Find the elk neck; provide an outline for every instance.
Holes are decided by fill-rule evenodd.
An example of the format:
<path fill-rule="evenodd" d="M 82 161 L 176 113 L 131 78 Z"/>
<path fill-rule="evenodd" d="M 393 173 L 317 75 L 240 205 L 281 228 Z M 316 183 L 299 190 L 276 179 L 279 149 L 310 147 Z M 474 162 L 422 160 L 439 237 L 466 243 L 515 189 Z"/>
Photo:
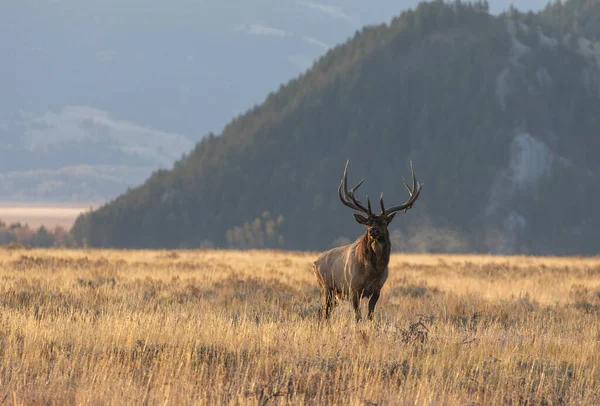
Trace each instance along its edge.
<path fill-rule="evenodd" d="M 369 240 L 368 234 L 366 233 L 356 240 L 357 245 L 357 249 L 356 251 L 359 261 L 369 268 L 376 270 L 378 272 L 382 272 L 388 265 L 390 257 L 390 251 L 391 247 L 389 236 L 386 234 L 383 239 L 379 244 L 381 244 L 380 249 L 374 249 Z"/>

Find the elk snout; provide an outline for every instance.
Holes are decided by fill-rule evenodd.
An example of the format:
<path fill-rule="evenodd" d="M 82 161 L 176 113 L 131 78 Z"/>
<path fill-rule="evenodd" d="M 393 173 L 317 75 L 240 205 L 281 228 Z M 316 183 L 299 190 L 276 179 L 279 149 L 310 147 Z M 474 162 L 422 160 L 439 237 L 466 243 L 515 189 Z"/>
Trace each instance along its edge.
<path fill-rule="evenodd" d="M 371 226 L 370 233 L 371 237 L 376 238 L 380 236 L 380 230 L 377 226 L 373 226 L 372 228 Z"/>

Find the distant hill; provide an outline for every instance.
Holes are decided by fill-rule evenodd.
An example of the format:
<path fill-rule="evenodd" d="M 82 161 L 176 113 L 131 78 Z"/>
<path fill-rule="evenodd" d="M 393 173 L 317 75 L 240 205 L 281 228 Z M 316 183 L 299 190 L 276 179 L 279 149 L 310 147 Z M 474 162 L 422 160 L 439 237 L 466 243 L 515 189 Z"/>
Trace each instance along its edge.
<path fill-rule="evenodd" d="M 270 94 L 265 103 L 232 120 L 220 135 L 209 135 L 169 171 L 158 171 L 146 182 L 99 209 L 78 218 L 72 232 L 80 243 L 92 246 L 133 247 L 196 247 L 201 245 L 322 249 L 354 237 L 361 231 L 348 209 L 339 204 L 336 193 L 345 161 L 350 158 L 350 183 L 365 177 L 364 192 L 376 197 L 383 189 L 388 204 L 406 200 L 401 177 L 409 175 L 408 161 L 413 160 L 417 178 L 426 184 L 414 208 L 394 220 L 392 234 L 397 249 L 419 251 L 464 251 L 549 254 L 597 252 L 600 219 L 593 203 L 600 197 L 600 161 L 595 157 L 600 147 L 600 62 L 598 50 L 590 40 L 565 38 L 559 28 L 540 18 L 515 13 L 498 17 L 489 14 L 486 3 L 465 4 L 436 1 L 420 4 L 416 10 L 404 12 L 388 25 L 367 27 L 344 44 L 329 51 L 308 72 Z"/>
<path fill-rule="evenodd" d="M 0 202 L 11 202 L 100 202 L 144 181 L 157 168 L 170 168 L 172 163 L 193 147 L 193 142 L 186 137 L 150 129 L 122 120 L 115 119 L 103 111 L 83 106 L 68 106 L 60 111 L 37 115 L 20 113 L 9 117 L 0 117 Z"/>

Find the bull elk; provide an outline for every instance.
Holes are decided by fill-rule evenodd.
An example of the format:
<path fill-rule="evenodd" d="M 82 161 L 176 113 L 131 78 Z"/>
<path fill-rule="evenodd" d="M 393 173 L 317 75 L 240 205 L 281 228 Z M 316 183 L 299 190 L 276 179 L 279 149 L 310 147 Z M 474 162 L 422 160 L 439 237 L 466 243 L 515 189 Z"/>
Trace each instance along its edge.
<path fill-rule="evenodd" d="M 368 297 L 368 317 L 371 321 L 382 288 L 388 276 L 388 267 L 391 245 L 388 231 L 388 227 L 397 212 L 410 209 L 419 196 L 423 184 L 417 182 L 411 161 L 412 181 L 412 188 L 402 179 L 409 194 L 408 200 L 403 204 L 385 209 L 382 192 L 380 199 L 381 214 L 373 214 L 368 195 L 366 208 L 355 196 L 355 191 L 363 184 L 364 179 L 348 192 L 347 187 L 347 176 L 348 162 L 347 160 L 341 184 L 338 189 L 338 194 L 341 202 L 346 206 L 363 214 L 353 213 L 355 220 L 366 227 L 366 232 L 353 243 L 326 251 L 313 263 L 313 269 L 321 288 L 323 304 L 321 311 L 321 316 L 328 319 L 336 300 L 350 299 L 354 309 L 357 323 L 361 318 L 359 306 L 361 298 Z"/>

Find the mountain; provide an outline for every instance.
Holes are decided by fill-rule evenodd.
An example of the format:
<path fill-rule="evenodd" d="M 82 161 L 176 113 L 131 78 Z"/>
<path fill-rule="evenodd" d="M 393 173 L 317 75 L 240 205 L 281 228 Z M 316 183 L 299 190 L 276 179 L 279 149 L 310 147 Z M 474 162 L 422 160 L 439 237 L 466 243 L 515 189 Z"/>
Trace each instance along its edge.
<path fill-rule="evenodd" d="M 146 182 L 95 211 L 79 217 L 72 231 L 81 245 L 121 247 L 196 247 L 202 245 L 323 249 L 355 237 L 362 231 L 336 197 L 345 159 L 350 158 L 349 183 L 366 178 L 362 191 L 376 197 L 383 189 L 388 205 L 407 200 L 401 177 L 410 175 L 408 161 L 413 161 L 417 179 L 425 183 L 420 199 L 406 214 L 397 216 L 392 226 L 392 236 L 401 250 L 557 254 L 597 252 L 599 221 L 594 203 L 600 196 L 600 163 L 595 156 L 600 148 L 600 62 L 598 49 L 588 40 L 561 37 L 560 30 L 514 11 L 510 15 L 490 16 L 485 3 L 465 4 L 424 3 L 383 25 L 366 27 L 345 43 L 329 51 L 310 70 L 269 95 L 265 102 L 231 121 L 219 136 L 207 136 L 169 171 L 158 171 Z"/>
<path fill-rule="evenodd" d="M 357 0 L 342 7 L 312 2 L 247 1 L 229 2 L 182 1 L 173 6 L 157 0 L 91 1 L 65 0 L 49 2 L 6 0 L 0 6 L 0 146 L 0 197 L 3 202 L 40 202 L 99 203 L 123 193 L 129 187 L 141 184 L 155 169 L 168 168 L 211 129 L 220 128 L 231 116 L 257 101 L 271 88 L 304 70 L 333 43 L 341 41 L 359 27 L 360 21 L 354 14 Z M 389 15 L 399 6 L 388 0 L 378 8 L 365 8 L 360 17 L 369 23 Z"/>
<path fill-rule="evenodd" d="M 334 45 L 345 40 L 363 25 L 387 21 L 401 10 L 416 5 L 417 0 L 379 0 L 375 2 L 322 0 L 239 0 L 213 1 L 183 0 L 173 4 L 158 0 L 61 0 L 57 1 L 3 0 L 0 4 L 0 112 L 0 197 L 2 201 L 71 202 L 103 202 L 144 181 L 155 169 L 172 167 L 173 162 L 210 131 L 219 132 L 230 118 L 261 102 L 269 91 L 310 68 L 314 61 Z M 110 134 L 89 128 L 83 122 L 103 122 Z M 508 0 L 491 0 L 491 7 L 498 12 L 508 7 Z M 545 4 L 545 0 L 528 0 L 524 5 L 538 10 Z"/>
<path fill-rule="evenodd" d="M 0 120 L 0 194 L 2 201 L 26 202 L 37 201 L 94 203 L 104 201 L 107 197 L 119 195 L 129 187 L 141 184 L 155 169 L 169 167 L 194 145 L 187 137 L 142 127 L 126 121 L 116 120 L 103 111 L 83 106 L 68 106 L 60 111 L 37 115 L 21 113 Z"/>

